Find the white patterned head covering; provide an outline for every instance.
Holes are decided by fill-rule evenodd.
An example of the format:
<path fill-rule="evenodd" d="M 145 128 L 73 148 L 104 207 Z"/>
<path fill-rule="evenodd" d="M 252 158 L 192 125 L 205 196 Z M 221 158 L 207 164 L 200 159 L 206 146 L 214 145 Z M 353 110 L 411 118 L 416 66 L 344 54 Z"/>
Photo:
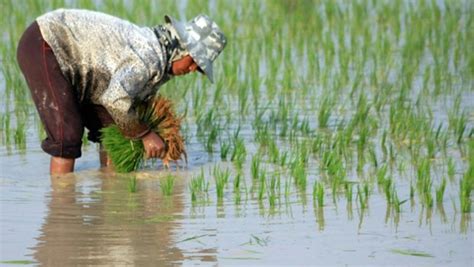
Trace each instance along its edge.
<path fill-rule="evenodd" d="M 180 22 L 169 16 L 165 16 L 165 21 L 174 27 L 182 43 L 189 54 L 197 64 L 201 70 L 205 73 L 209 80 L 213 83 L 213 62 L 225 47 L 227 42 L 226 37 L 216 23 L 207 16 L 202 14 L 197 16 L 189 22 Z"/>

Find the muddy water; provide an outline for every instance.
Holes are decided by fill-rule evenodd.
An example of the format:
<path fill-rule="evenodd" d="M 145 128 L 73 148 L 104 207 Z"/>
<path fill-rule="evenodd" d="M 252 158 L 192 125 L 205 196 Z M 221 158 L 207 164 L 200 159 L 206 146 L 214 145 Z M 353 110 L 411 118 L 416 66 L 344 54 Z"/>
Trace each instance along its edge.
<path fill-rule="evenodd" d="M 357 202 L 355 185 L 352 201 L 348 202 L 342 193 L 333 200 L 331 189 L 326 187 L 324 207 L 315 207 L 312 196 L 312 184 L 323 179 L 316 160 L 310 160 L 308 174 L 308 189 L 302 194 L 291 184 L 289 194 L 283 193 L 286 181 L 291 175 L 282 170 L 281 193 L 274 208 L 270 208 L 267 195 L 260 202 L 258 198 L 258 186 L 253 184 L 249 169 L 258 144 L 254 142 L 255 134 L 250 118 L 247 123 L 243 122 L 241 135 L 245 140 L 248 153 L 244 167 L 245 185 L 240 194 L 241 199 L 238 204 L 232 187 L 235 171 L 233 164 L 220 161 L 219 155 L 208 155 L 195 136 L 197 126 L 191 122 L 187 148 L 189 155 L 189 166 L 170 172 L 178 178 L 171 198 L 163 196 L 160 186 L 166 173 L 151 167 L 137 173 L 138 189 L 135 194 L 128 191 L 128 175 L 118 175 L 98 169 L 98 157 L 94 146 L 89 146 L 77 163 L 75 174 L 57 179 L 48 175 L 49 157 L 40 150 L 35 127 L 29 128 L 25 154 L 19 154 L 14 148 L 9 154 L 4 146 L 0 146 L 0 266 L 23 264 L 49 266 L 103 265 L 108 266 L 135 265 L 140 266 L 185 265 L 345 265 L 452 266 L 473 266 L 474 235 L 471 214 L 462 214 L 459 210 L 459 179 L 466 170 L 466 161 L 457 149 L 450 148 L 449 154 L 456 163 L 456 178 L 448 183 L 443 203 L 428 210 L 424 209 L 419 198 L 409 199 L 410 183 L 416 172 L 409 161 L 404 162 L 407 171 L 393 173 L 399 200 L 409 200 L 401 206 L 401 213 L 397 213 L 388 205 L 383 192 L 374 182 L 367 209 L 361 209 Z M 210 184 L 208 194 L 192 203 L 188 186 L 190 179 L 200 173 L 202 167 Z M 229 169 L 232 173 L 222 201 L 216 198 L 216 188 L 211 172 L 215 166 L 223 170 Z M 448 125 L 447 107 L 441 102 L 446 100 L 451 108 L 452 97 L 433 104 L 434 125 Z M 473 115 L 472 106 L 474 96 L 470 90 L 461 95 L 461 108 L 468 110 L 469 118 Z M 434 162 L 433 177 L 436 185 L 446 173 L 446 163 Z M 347 181 L 357 182 L 365 178 L 348 171 Z M 5 91 L 5 82 L 0 73 L 0 93 Z M 339 117 L 328 124 L 335 126 Z M 270 166 L 267 175 L 275 170 Z M 232 124 L 232 132 L 238 127 Z M 4 102 L 0 108 L 4 112 Z M 262 103 L 266 100 L 263 94 Z"/>
<path fill-rule="evenodd" d="M 212 180 L 207 197 L 192 203 L 188 187 L 189 178 L 203 170 L 214 168 L 213 164 L 207 163 L 208 156 L 198 151 L 189 155 L 198 162 L 172 172 L 178 179 L 171 197 L 164 197 L 159 186 L 165 173 L 149 169 L 136 174 L 139 188 L 135 194 L 128 191 L 128 177 L 98 170 L 97 156 L 94 147 L 90 146 L 77 163 L 77 172 L 73 175 L 60 178 L 50 178 L 47 172 L 48 157 L 38 149 L 32 149 L 25 155 L 7 155 L 3 150 L 1 154 L 0 202 L 1 206 L 1 263 L 8 266 L 8 262 L 50 266 L 94 265 L 134 265 L 193 264 L 286 265 L 303 264 L 307 265 L 352 264 L 357 265 L 380 264 L 444 266 L 467 266 L 472 263 L 473 233 L 470 218 L 461 215 L 446 201 L 444 209 L 436 208 L 428 212 L 417 205 L 406 204 L 398 216 L 388 210 L 384 196 L 376 193 L 370 199 L 369 208 L 362 213 L 354 201 L 349 205 L 343 196 L 334 202 L 327 200 L 324 208 L 314 208 L 311 195 L 303 195 L 293 192 L 287 197 L 282 196 L 274 209 L 270 209 L 266 200 L 260 202 L 250 190 L 242 194 L 241 203 L 237 204 L 230 184 L 221 202 L 217 200 L 214 184 Z M 404 255 L 399 252 L 422 252 L 424 256 Z M 220 164 L 221 169 L 232 169 L 232 165 Z M 249 189 L 252 181 L 246 181 Z"/>

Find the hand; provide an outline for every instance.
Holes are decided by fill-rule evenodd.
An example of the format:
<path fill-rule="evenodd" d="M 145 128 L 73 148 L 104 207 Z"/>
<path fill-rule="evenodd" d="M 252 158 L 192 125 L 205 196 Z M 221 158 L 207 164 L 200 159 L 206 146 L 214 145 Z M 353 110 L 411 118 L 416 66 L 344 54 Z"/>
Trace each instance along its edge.
<path fill-rule="evenodd" d="M 145 151 L 145 157 L 148 158 L 162 158 L 165 156 L 166 150 L 166 146 L 161 137 L 160 137 L 155 133 L 151 131 L 143 137 L 142 140 Z"/>

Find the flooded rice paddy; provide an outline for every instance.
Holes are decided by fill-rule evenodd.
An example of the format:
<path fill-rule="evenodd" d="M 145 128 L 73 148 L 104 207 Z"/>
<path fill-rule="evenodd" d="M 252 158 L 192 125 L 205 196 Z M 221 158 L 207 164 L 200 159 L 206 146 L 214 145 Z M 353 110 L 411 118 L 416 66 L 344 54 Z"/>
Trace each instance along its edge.
<path fill-rule="evenodd" d="M 474 184 L 474 55 L 473 4 L 469 1 L 186 1 L 171 2 L 125 1 L 55 1 L 40 5 L 34 0 L 5 5 L 9 16 L 2 17 L 2 73 L 0 77 L 0 142 L 0 231 L 0 265 L 33 265 L 56 266 L 85 265 L 323 265 L 469 266 L 473 264 L 472 191 Z M 174 100 L 178 113 L 185 115 L 183 131 L 189 160 L 165 171 L 159 162 L 148 162 L 139 172 L 120 174 L 100 169 L 96 144 L 85 144 L 74 174 L 58 178 L 48 175 L 49 157 L 41 151 L 39 141 L 44 135 L 26 86 L 15 62 L 15 47 L 22 30 L 38 15 L 60 6 L 87 8 L 107 12 L 144 25 L 162 23 L 163 14 L 173 14 L 182 20 L 203 12 L 213 17 L 228 35 L 229 45 L 216 62 L 215 85 L 196 75 L 175 78 L 159 91 Z"/>

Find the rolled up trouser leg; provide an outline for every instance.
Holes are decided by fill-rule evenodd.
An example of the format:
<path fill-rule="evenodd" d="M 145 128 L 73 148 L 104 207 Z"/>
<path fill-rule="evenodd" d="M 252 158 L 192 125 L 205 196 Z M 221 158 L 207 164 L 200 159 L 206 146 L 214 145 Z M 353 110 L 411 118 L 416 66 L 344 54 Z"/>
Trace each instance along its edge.
<path fill-rule="evenodd" d="M 17 59 L 21 70 L 25 78 L 30 89 L 33 100 L 37 109 L 47 135 L 47 137 L 42 143 L 42 149 L 47 153 L 53 156 L 67 158 L 77 158 L 81 156 L 82 137 L 84 130 L 79 105 L 74 88 L 71 84 L 64 76 L 51 48 L 43 38 L 38 25 L 35 21 L 26 30 L 20 40 L 17 50 Z"/>

